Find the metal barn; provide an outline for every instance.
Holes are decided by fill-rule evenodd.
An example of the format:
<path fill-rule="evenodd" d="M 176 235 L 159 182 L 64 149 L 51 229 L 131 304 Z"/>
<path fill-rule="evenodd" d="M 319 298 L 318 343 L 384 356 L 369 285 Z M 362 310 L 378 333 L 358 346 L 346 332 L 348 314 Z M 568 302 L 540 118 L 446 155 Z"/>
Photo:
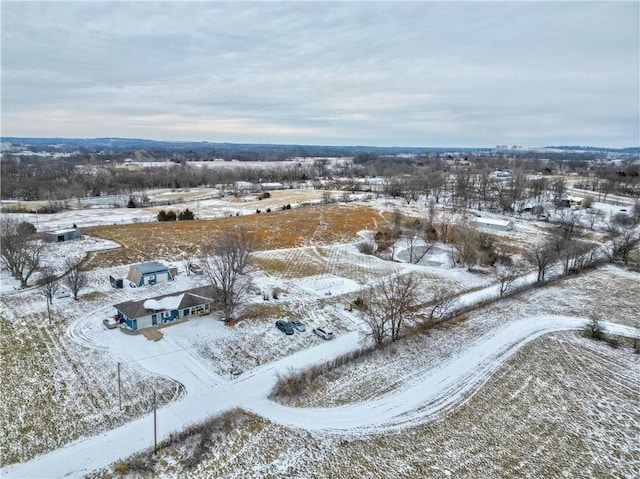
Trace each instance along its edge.
<path fill-rule="evenodd" d="M 82 234 L 80 229 L 74 228 L 76 229 L 69 229 L 53 231 L 43 232 L 43 239 L 48 242 L 60 242 L 72 240 L 81 238 Z"/>

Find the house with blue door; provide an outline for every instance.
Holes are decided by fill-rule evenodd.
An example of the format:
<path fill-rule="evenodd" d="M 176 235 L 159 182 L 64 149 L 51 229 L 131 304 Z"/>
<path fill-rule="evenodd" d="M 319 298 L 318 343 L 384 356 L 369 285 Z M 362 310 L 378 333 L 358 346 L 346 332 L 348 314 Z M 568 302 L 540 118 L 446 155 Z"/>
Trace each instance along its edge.
<path fill-rule="evenodd" d="M 201 287 L 181 292 L 138 301 L 129 301 L 114 305 L 119 320 L 132 330 L 137 330 L 194 316 L 208 315 L 214 308 L 219 299 L 211 285 Z"/>
<path fill-rule="evenodd" d="M 169 267 L 157 261 L 131 265 L 126 279 L 138 287 L 156 284 L 157 283 L 173 280 L 173 276 L 170 271 Z"/>

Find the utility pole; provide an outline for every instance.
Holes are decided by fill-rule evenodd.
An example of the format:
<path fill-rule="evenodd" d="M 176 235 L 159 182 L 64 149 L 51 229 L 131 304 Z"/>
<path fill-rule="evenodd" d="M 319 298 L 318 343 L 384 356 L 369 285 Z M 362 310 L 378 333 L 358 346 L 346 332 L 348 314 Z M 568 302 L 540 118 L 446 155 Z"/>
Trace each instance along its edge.
<path fill-rule="evenodd" d="M 121 364 L 119 361 L 117 365 L 118 383 L 118 393 L 119 405 L 119 409 L 122 410 L 121 393 Z"/>
<path fill-rule="evenodd" d="M 154 428 L 154 455 L 157 451 L 157 427 L 156 406 L 156 393 L 154 389 L 153 394 L 153 408 Z"/>

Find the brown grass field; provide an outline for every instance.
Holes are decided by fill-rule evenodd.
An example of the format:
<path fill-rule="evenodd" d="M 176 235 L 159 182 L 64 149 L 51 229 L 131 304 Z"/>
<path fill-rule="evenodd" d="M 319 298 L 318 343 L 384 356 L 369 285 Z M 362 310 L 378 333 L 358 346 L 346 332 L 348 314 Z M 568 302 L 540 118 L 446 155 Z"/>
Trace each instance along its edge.
<path fill-rule="evenodd" d="M 296 247 L 311 244 L 327 244 L 336 242 L 353 240 L 357 232 L 364 229 L 374 229 L 385 220 L 377 210 L 362 206 L 315 206 L 257 214 L 208 220 L 145 223 L 122 225 L 98 226 L 84 229 L 84 233 L 115 241 L 121 244 L 122 248 L 99 252 L 88 258 L 87 267 L 114 266 L 156 259 L 178 260 L 185 255 L 196 256 L 199 250 L 221 232 L 241 226 L 256 234 L 259 244 L 258 250 Z"/>

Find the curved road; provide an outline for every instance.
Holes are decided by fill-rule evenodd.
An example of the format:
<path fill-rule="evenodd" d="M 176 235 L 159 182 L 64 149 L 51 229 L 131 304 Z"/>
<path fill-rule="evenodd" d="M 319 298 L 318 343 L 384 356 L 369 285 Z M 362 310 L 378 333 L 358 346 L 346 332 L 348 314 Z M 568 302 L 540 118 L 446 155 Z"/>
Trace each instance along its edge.
<path fill-rule="evenodd" d="M 505 325 L 480 337 L 459 355 L 435 366 L 425 375 L 415 379 L 402 388 L 368 401 L 333 408 L 292 408 L 269 401 L 267 396 L 280 374 L 330 359 L 358 346 L 358 332 L 353 332 L 258 368 L 235 380 L 227 381 L 205 372 L 196 364 L 197 380 L 181 377 L 173 378 L 187 384 L 187 396 L 158 410 L 158 441 L 190 424 L 231 408 L 240 407 L 286 426 L 316 431 L 337 432 L 344 431 L 364 433 L 405 427 L 425 421 L 462 403 L 481 388 L 494 372 L 520 348 L 531 340 L 550 332 L 583 328 L 586 319 L 561 316 L 540 316 L 521 319 Z M 99 435 L 80 439 L 63 447 L 24 463 L 5 467 L 0 472 L 2 478 L 80 477 L 95 469 L 103 467 L 153 445 L 153 421 L 150 414 Z M 607 323 L 606 327 L 609 332 L 629 336 L 638 333 L 634 328 Z M 184 372 L 189 364 L 194 364 L 193 358 L 186 356 Z M 167 341 L 166 348 L 173 346 Z"/>

